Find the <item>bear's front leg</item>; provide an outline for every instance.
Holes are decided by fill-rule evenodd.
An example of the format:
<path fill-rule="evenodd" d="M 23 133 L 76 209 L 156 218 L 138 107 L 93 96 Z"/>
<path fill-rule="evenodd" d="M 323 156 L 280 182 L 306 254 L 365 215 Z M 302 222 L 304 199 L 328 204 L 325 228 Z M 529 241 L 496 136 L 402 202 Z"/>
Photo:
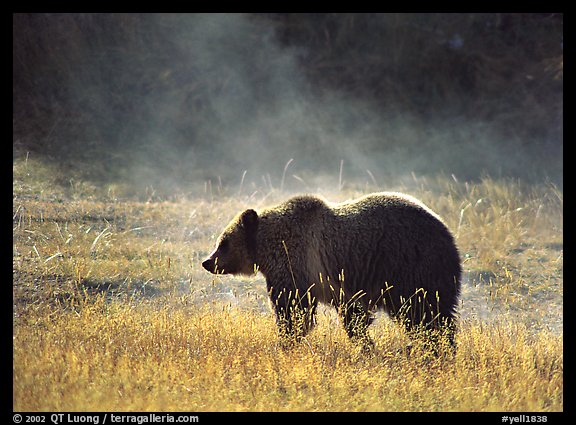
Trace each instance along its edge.
<path fill-rule="evenodd" d="M 317 306 L 317 301 L 309 291 L 301 291 L 292 284 L 290 286 L 280 285 L 275 285 L 267 283 L 269 295 L 276 314 L 277 323 L 279 330 L 280 337 L 287 343 L 291 343 L 299 340 L 303 337 L 313 328 L 315 321 L 315 314 Z"/>

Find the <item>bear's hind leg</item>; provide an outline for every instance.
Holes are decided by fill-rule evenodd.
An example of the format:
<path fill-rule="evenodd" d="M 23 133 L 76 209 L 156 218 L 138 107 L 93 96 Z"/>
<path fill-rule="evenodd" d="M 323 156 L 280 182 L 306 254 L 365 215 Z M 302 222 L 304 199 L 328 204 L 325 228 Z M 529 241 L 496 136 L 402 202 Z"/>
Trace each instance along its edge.
<path fill-rule="evenodd" d="M 373 319 L 371 314 L 366 307 L 359 301 L 349 303 L 345 303 L 339 307 L 339 313 L 345 329 L 350 339 L 354 342 L 362 346 L 363 349 L 368 350 L 373 349 L 374 343 L 369 336 L 367 330 Z"/>
<path fill-rule="evenodd" d="M 420 320 L 416 320 L 412 317 L 402 316 L 404 317 L 396 317 L 402 321 L 409 337 L 413 340 L 417 340 L 421 341 L 426 349 L 438 357 L 442 353 L 448 353 L 455 354 L 456 350 L 456 344 L 454 339 L 456 330 L 455 318 L 453 316 L 437 314 L 432 321 L 427 322 Z"/>

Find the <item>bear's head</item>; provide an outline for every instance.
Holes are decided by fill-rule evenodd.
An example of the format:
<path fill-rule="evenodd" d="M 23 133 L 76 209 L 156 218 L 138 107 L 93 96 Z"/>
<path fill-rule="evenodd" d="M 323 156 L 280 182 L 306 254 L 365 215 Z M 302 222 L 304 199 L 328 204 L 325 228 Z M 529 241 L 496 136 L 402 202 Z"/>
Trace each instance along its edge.
<path fill-rule="evenodd" d="M 256 235 L 259 219 L 255 210 L 248 209 L 235 217 L 224 230 L 218 239 L 216 247 L 212 253 L 202 262 L 202 266 L 208 271 L 215 274 L 240 274 L 251 275 L 255 273 L 256 247 Z"/>

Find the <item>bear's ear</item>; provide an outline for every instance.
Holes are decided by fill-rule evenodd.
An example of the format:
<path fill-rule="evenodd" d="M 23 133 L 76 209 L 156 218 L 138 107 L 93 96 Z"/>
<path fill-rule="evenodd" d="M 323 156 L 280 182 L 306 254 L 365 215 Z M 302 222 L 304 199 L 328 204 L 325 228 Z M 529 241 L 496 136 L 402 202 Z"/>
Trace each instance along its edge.
<path fill-rule="evenodd" d="M 248 209 L 242 213 L 241 216 L 241 222 L 244 227 L 248 230 L 252 230 L 250 231 L 256 230 L 258 223 L 258 217 L 257 212 L 252 209 Z"/>

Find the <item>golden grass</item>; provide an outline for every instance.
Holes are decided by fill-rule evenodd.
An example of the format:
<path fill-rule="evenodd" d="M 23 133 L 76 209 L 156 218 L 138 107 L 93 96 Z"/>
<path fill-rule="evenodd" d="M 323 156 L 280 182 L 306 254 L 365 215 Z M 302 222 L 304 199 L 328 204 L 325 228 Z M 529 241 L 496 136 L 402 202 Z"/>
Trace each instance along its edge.
<path fill-rule="evenodd" d="M 299 346 L 289 351 L 279 347 L 272 317 L 223 306 L 175 306 L 161 302 L 134 304 L 106 301 L 100 296 L 95 302 L 83 304 L 77 311 L 32 314 L 14 330 L 14 410 L 76 411 L 80 410 L 223 411 L 433 411 L 442 410 L 491 411 L 553 411 L 562 409 L 562 341 L 556 336 L 543 331 L 534 337 L 525 326 L 516 324 L 492 325 L 464 323 L 459 335 L 458 351 L 455 359 L 435 359 L 414 348 L 409 357 L 401 350 L 406 339 L 391 322 L 380 323 L 373 331 L 377 347 L 372 354 L 362 354 L 335 324 L 335 317 L 321 319 L 319 327 Z"/>
<path fill-rule="evenodd" d="M 57 172 L 41 164 L 23 160 L 14 162 L 13 245 L 13 289 L 14 299 L 13 346 L 13 408 L 24 411 L 328 411 L 559 411 L 563 410 L 562 293 L 562 192 L 553 185 L 524 186 L 521 182 L 486 179 L 473 184 L 440 177 L 436 180 L 414 179 L 413 185 L 386 188 L 406 191 L 422 199 L 444 218 L 457 237 L 466 272 L 461 305 L 462 319 L 456 339 L 459 348 L 454 359 L 432 358 L 416 345 L 409 355 L 403 350 L 408 341 L 401 328 L 381 316 L 369 331 L 377 347 L 368 355 L 349 342 L 333 310 L 319 309 L 318 325 L 302 343 L 290 350 L 281 348 L 261 277 L 250 279 L 208 275 L 200 266 L 200 259 L 208 253 L 219 231 L 236 212 L 257 202 L 273 203 L 287 194 L 266 192 L 266 198 L 211 194 L 162 200 L 118 199 L 112 187 L 98 189 L 87 184 L 59 185 Z M 326 197 L 336 200 L 354 197 L 366 191 L 347 187 Z"/>

